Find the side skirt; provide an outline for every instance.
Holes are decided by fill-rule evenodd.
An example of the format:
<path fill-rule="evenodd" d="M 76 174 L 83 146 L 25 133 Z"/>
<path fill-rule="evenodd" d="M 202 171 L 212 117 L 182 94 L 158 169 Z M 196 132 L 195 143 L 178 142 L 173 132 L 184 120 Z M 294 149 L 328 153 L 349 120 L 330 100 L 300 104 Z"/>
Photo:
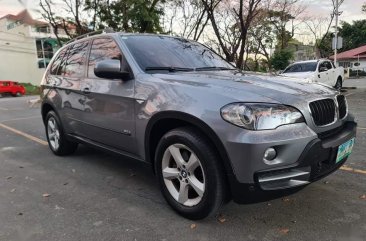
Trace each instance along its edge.
<path fill-rule="evenodd" d="M 93 141 L 89 139 L 72 134 L 68 134 L 68 139 L 69 139 L 76 142 L 90 146 L 100 150 L 108 152 L 112 154 L 115 154 L 129 158 L 140 162 L 148 164 L 148 162 L 137 156 L 128 152 L 117 149 L 100 143 Z"/>

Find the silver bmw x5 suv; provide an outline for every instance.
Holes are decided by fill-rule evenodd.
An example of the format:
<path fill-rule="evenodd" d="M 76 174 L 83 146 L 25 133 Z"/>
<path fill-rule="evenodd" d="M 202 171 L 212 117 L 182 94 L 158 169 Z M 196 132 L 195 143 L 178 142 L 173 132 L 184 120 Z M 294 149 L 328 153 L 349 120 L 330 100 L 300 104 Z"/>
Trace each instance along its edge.
<path fill-rule="evenodd" d="M 222 205 L 232 199 L 239 203 L 259 202 L 279 197 L 296 191 L 336 170 L 347 160 L 355 140 L 356 126 L 353 116 L 349 113 L 346 98 L 332 88 L 316 84 L 308 84 L 287 78 L 247 75 L 240 72 L 208 48 L 196 42 L 180 38 L 159 35 L 115 33 L 104 33 L 96 35 L 85 36 L 71 42 L 59 50 L 49 65 L 42 81 L 42 113 L 49 145 L 53 153 L 60 156 L 74 153 L 79 143 L 86 144 L 151 164 L 156 175 L 163 195 L 168 203 L 177 212 L 188 219 L 200 219 L 216 213 Z"/>

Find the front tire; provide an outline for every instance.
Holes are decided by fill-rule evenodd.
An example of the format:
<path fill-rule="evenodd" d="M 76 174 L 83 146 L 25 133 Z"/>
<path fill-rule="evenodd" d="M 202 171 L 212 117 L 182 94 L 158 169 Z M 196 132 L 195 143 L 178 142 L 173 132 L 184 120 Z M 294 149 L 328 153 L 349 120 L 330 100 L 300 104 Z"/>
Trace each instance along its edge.
<path fill-rule="evenodd" d="M 337 81 L 334 87 L 336 90 L 341 91 L 342 87 L 342 79 L 340 76 L 337 80 Z"/>
<path fill-rule="evenodd" d="M 197 130 L 187 127 L 174 129 L 165 134 L 161 139 L 157 147 L 155 158 L 155 169 L 163 196 L 171 207 L 179 214 L 189 219 L 196 220 L 201 219 L 216 214 L 226 199 L 226 183 L 224 173 L 216 152 L 206 137 Z"/>
<path fill-rule="evenodd" d="M 45 121 L 46 133 L 48 143 L 51 150 L 55 155 L 62 156 L 71 154 L 75 152 L 77 148 L 78 144 L 70 141 L 66 139 L 66 136 L 62 128 L 62 126 L 60 120 L 54 111 L 51 111 L 47 113 Z"/>

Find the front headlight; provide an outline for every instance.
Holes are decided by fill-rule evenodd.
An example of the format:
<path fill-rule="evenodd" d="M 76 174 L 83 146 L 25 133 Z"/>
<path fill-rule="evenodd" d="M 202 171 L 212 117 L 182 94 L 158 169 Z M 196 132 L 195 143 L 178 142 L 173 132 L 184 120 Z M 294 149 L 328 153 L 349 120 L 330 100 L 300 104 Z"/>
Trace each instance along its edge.
<path fill-rule="evenodd" d="M 223 119 L 233 124 L 246 129 L 255 130 L 264 130 L 275 129 L 280 126 L 283 125 L 295 123 L 305 122 L 304 118 L 300 112 L 296 109 L 292 107 L 284 105 L 278 104 L 256 103 L 235 103 L 224 106 L 221 110 L 221 115 Z"/>

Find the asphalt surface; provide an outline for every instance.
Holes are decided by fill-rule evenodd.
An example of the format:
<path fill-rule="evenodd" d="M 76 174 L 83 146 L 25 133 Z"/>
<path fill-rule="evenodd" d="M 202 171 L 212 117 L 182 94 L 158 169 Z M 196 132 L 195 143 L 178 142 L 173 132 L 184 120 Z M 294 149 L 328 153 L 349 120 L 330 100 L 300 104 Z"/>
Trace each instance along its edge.
<path fill-rule="evenodd" d="M 24 97 L 18 98 L 8 97 L 0 98 L 0 241 L 61 240 L 86 240 L 90 241 L 111 240 L 256 240 L 260 241 L 279 240 L 335 240 L 360 241 L 366 240 L 366 195 L 366 138 L 366 88 L 345 91 L 351 110 L 357 118 L 359 125 L 357 141 L 346 167 L 290 196 L 269 202 L 249 205 L 239 205 L 231 202 L 221 210 L 221 215 L 200 221 L 190 221 L 179 216 L 172 211 L 161 196 L 156 180 L 149 167 L 122 157 L 110 155 L 81 145 L 74 155 L 67 157 L 55 157 L 45 144 L 46 140 L 39 107 L 29 107 L 26 101 L 35 97 Z"/>
<path fill-rule="evenodd" d="M 343 83 L 343 86 L 346 87 L 352 87 L 350 88 L 354 87 L 361 88 L 366 88 L 366 78 L 354 78 L 352 79 L 345 79 Z"/>

